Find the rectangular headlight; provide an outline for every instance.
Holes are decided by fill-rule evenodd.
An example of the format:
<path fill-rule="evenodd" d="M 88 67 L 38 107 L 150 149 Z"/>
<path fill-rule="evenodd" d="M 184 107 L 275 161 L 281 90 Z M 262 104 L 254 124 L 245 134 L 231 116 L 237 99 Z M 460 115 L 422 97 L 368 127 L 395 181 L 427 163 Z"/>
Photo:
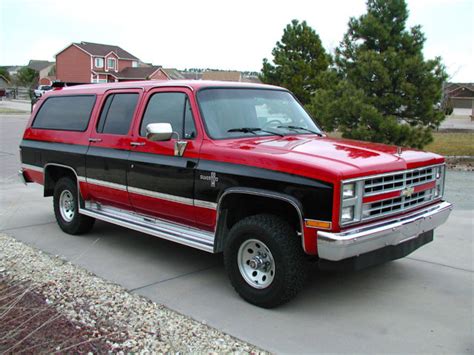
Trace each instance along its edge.
<path fill-rule="evenodd" d="M 435 182 L 436 184 L 434 194 L 434 198 L 438 198 L 443 196 L 444 194 L 444 188 L 445 170 L 445 166 L 443 165 L 438 167 L 437 167 L 435 171 Z"/>
<path fill-rule="evenodd" d="M 342 209 L 341 218 L 341 222 L 348 222 L 353 220 L 354 218 L 354 206 L 347 206 L 349 207 L 345 207 Z"/>
<path fill-rule="evenodd" d="M 352 198 L 355 196 L 355 185 L 354 183 L 350 183 L 348 184 L 344 184 L 343 187 L 343 199 Z"/>

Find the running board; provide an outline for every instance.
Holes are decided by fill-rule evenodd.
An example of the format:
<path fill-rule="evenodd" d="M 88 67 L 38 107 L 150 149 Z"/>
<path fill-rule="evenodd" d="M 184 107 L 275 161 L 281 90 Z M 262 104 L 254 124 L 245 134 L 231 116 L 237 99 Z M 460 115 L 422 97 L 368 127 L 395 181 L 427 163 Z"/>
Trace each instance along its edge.
<path fill-rule="evenodd" d="M 207 252 L 214 253 L 214 233 L 185 226 L 153 217 L 143 215 L 130 211 L 124 210 L 109 206 L 104 206 L 95 202 L 85 201 L 85 208 L 80 208 L 79 212 L 84 215 L 144 233 L 199 249 Z"/>

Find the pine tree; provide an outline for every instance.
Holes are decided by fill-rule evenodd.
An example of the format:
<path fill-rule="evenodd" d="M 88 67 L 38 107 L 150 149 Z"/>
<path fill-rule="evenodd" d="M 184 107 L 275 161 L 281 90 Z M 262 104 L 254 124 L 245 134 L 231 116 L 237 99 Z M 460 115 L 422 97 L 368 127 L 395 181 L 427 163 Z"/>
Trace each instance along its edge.
<path fill-rule="evenodd" d="M 284 30 L 281 40 L 276 43 L 276 47 L 272 50 L 273 60 L 273 64 L 269 62 L 266 57 L 263 61 L 263 66 L 260 80 L 265 83 L 282 86 L 292 91 L 303 104 L 309 103 L 312 94 L 320 85 L 320 81 L 319 77 L 321 73 L 326 71 L 330 62 L 330 58 L 326 53 L 316 32 L 304 21 L 300 23 L 298 20 L 293 20 Z"/>
<path fill-rule="evenodd" d="M 332 89 L 317 92 L 310 107 L 314 113 L 322 112 L 322 119 L 328 129 L 338 127 L 345 137 L 416 147 L 421 148 L 432 140 L 431 131 L 438 126 L 444 118 L 444 112 L 438 107 L 442 94 L 442 83 L 446 80 L 447 75 L 439 57 L 432 60 L 425 60 L 422 52 L 425 38 L 419 25 L 407 30 L 406 25 L 408 10 L 404 0 L 367 0 L 367 13 L 358 18 L 351 18 L 348 31 L 336 52 L 336 66 L 339 79 L 334 81 Z"/>

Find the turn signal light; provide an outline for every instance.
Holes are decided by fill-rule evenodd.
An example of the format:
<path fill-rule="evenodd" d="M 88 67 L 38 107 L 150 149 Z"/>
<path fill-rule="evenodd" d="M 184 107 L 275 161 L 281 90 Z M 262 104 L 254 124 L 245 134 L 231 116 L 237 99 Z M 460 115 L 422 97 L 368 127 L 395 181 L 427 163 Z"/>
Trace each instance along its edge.
<path fill-rule="evenodd" d="M 332 229 L 331 228 L 331 222 L 317 220 L 309 219 L 305 219 L 305 226 L 311 228 Z"/>

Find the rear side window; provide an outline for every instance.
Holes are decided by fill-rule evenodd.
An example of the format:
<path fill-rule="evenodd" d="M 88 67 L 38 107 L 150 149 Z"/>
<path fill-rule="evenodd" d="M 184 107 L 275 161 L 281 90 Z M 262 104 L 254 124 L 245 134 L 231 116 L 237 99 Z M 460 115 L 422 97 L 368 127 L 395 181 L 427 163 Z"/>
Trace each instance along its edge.
<path fill-rule="evenodd" d="M 33 122 L 32 127 L 40 129 L 62 130 L 73 131 L 85 131 L 87 128 L 95 101 L 95 96 L 91 95 L 83 95 L 79 96 L 60 96 L 48 98 L 42 105 Z"/>
<path fill-rule="evenodd" d="M 138 97 L 137 93 L 123 93 L 118 94 L 112 94 L 108 96 L 103 106 L 97 127 L 97 132 L 100 133 L 110 134 L 125 135 L 128 133 L 133 117 L 137 103 Z"/>

